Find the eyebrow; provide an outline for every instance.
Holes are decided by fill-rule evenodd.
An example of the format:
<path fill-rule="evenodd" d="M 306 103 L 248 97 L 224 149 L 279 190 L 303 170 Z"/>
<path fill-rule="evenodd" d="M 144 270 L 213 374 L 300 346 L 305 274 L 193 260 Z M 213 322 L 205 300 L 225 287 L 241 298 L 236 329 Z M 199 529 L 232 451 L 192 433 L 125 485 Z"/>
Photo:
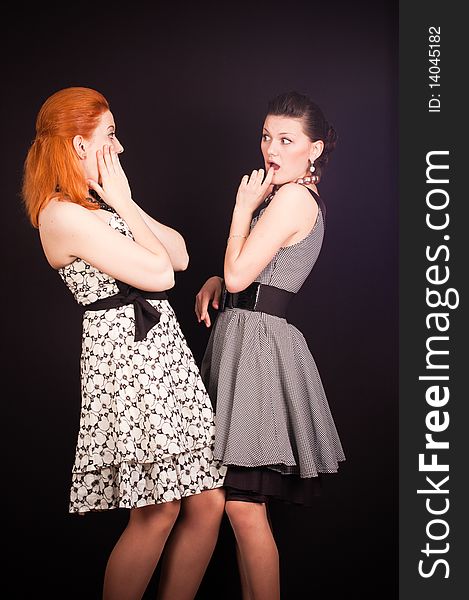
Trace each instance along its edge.
<path fill-rule="evenodd" d="M 113 125 L 109 125 L 107 129 L 115 129 L 115 126 Z"/>
<path fill-rule="evenodd" d="M 294 133 L 284 132 L 282 132 L 277 135 L 294 135 Z M 270 133 L 267 128 L 263 127 L 264 131 L 265 131 L 270 134 Z"/>

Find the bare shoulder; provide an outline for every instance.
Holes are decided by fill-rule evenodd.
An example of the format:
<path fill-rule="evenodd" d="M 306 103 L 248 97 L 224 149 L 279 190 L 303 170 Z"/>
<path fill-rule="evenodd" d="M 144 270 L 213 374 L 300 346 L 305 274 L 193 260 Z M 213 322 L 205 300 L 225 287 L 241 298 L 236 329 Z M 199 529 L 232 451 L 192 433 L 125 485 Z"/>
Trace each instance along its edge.
<path fill-rule="evenodd" d="M 55 233 L 65 230 L 69 231 L 75 229 L 88 221 L 93 216 L 89 210 L 73 202 L 57 200 L 53 198 L 41 212 L 39 218 L 39 224 L 40 230 L 44 232 Z"/>
<path fill-rule="evenodd" d="M 84 207 L 72 202 L 52 199 L 40 213 L 39 222 L 39 235 L 46 258 L 53 268 L 59 268 L 68 264 L 85 250 L 92 249 L 105 239 L 109 242 L 108 235 L 117 234 L 120 242 L 122 236 L 106 225 L 103 220 L 93 213 L 97 212 Z"/>
<path fill-rule="evenodd" d="M 107 233 L 108 227 L 93 215 L 93 211 L 72 202 L 52 199 L 42 211 L 39 216 L 39 234 L 44 252 L 51 266 L 58 268 L 69 263 L 71 259 L 77 257 L 74 249 L 78 240 L 82 240 L 86 237 L 102 238 Z"/>
<path fill-rule="evenodd" d="M 303 185 L 292 182 L 285 184 L 277 191 L 270 203 L 282 207 L 286 210 L 291 211 L 293 207 L 297 211 L 299 211 L 305 215 L 316 213 L 318 209 L 316 202 L 312 201 L 312 197 L 307 188 Z"/>

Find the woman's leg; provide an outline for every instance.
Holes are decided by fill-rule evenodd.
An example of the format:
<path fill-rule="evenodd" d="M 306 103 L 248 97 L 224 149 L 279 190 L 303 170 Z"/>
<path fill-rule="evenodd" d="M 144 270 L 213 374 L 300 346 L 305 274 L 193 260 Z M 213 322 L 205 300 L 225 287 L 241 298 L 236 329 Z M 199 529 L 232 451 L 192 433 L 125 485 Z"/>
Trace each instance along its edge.
<path fill-rule="evenodd" d="M 244 600 L 279 600 L 280 594 L 279 559 L 277 547 L 273 536 L 268 517 L 265 503 L 228 500 L 226 504 L 226 511 L 230 521 L 236 538 L 239 554 L 240 576 L 243 588 Z M 243 576 L 248 585 L 243 586 Z"/>
<path fill-rule="evenodd" d="M 238 544 L 236 542 L 236 554 L 240 579 L 242 596 L 242 600 L 253 600 L 247 576 L 246 568 L 243 561 L 239 548 Z"/>
<path fill-rule="evenodd" d="M 104 580 L 103 600 L 140 600 L 145 592 L 162 552 L 164 546 L 179 513 L 180 501 L 173 501 L 131 509 L 128 525 L 114 547 L 108 560 Z"/>
<path fill-rule="evenodd" d="M 224 491 L 218 488 L 187 497 L 182 500 L 180 515 L 166 545 L 162 563 L 162 568 L 158 593 L 158 600 L 192 600 L 196 594 L 215 547 L 225 504 Z"/>

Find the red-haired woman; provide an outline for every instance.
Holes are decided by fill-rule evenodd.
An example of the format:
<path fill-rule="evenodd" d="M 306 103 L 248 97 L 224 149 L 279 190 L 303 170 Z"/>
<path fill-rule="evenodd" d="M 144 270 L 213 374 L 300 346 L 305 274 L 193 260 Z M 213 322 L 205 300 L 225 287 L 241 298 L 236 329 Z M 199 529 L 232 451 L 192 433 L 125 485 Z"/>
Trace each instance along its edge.
<path fill-rule="evenodd" d="M 174 286 L 174 271 L 186 269 L 189 260 L 182 235 L 150 217 L 133 201 L 129 184 L 118 157 L 124 149 L 117 138 L 114 118 L 106 98 L 90 88 L 73 87 L 58 91 L 44 102 L 37 117 L 35 138 L 24 165 L 23 197 L 32 225 L 38 228 L 44 253 L 84 310 L 81 363 L 82 408 L 70 496 L 70 512 L 79 514 L 122 507 L 130 509 L 129 522 L 109 557 L 105 575 L 103 597 L 108 600 L 131 600 L 141 598 L 165 547 L 159 593 L 159 599 L 190 599 L 195 595 L 215 545 L 224 504 L 224 469 L 213 458 L 214 426 L 212 408 L 193 357 L 165 292 Z"/>

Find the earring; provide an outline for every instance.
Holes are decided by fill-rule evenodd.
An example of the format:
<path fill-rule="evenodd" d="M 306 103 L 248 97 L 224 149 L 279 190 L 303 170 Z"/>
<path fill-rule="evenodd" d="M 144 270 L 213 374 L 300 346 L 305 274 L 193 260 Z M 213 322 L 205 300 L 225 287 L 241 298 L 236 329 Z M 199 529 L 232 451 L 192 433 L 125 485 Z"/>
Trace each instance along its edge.
<path fill-rule="evenodd" d="M 316 170 L 314 166 L 314 161 L 310 160 L 310 164 L 311 163 L 309 168 L 310 174 L 296 180 L 295 183 L 306 185 L 304 184 L 314 184 L 318 183 L 320 179 L 318 175 L 313 175 L 314 171 Z"/>

